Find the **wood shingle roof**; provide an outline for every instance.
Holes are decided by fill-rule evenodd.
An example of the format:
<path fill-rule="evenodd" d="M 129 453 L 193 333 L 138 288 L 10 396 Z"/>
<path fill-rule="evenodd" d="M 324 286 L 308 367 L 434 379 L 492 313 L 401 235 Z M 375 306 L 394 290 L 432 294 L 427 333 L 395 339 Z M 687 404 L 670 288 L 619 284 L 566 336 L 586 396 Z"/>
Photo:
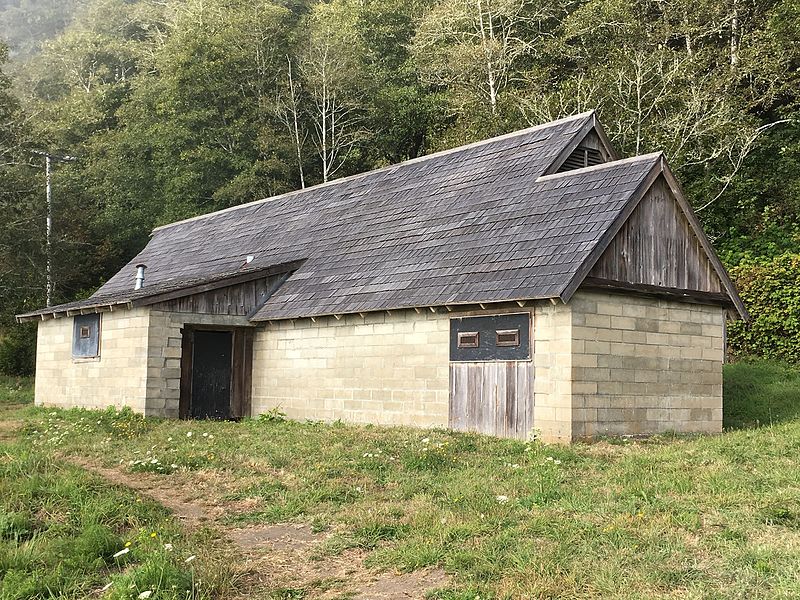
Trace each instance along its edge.
<path fill-rule="evenodd" d="M 663 159 L 658 153 L 557 174 L 547 174 L 559 158 L 595 125 L 594 113 L 586 113 L 498 138 L 158 228 L 145 248 L 88 300 L 47 310 L 87 307 L 99 303 L 130 302 L 192 282 L 207 281 L 292 263 L 294 272 L 252 318 L 258 321 L 414 307 L 560 297 L 566 301 L 592 252 Z M 147 264 L 145 288 L 134 293 L 135 264 Z"/>

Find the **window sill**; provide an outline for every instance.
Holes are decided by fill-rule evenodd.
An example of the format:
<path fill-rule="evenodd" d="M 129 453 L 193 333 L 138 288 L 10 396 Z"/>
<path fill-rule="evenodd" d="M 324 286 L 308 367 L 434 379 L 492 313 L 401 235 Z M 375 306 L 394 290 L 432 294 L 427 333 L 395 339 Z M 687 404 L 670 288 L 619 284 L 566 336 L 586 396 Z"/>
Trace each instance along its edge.
<path fill-rule="evenodd" d="M 86 363 L 99 362 L 100 360 L 100 356 L 92 357 L 76 357 L 72 356 L 72 362 L 75 363 Z"/>

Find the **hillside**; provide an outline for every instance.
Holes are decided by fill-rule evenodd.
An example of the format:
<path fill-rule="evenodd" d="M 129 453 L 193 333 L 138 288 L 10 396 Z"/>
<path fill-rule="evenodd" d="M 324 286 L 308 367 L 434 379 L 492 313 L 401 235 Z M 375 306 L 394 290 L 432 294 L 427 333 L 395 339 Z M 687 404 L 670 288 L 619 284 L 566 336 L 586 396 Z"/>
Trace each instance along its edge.
<path fill-rule="evenodd" d="M 796 0 L 619 3 L 612 0 L 555 3 L 491 1 L 405 0 L 263 2 L 254 0 L 83 0 L 71 2 L 5 0 L 0 6 L 0 29 L 13 53 L 0 76 L 0 265 L 0 331 L 12 329 L 13 315 L 44 305 L 47 256 L 43 160 L 33 149 L 78 158 L 77 162 L 54 161 L 51 254 L 55 304 L 87 296 L 141 249 L 154 226 L 372 169 L 595 108 L 622 157 L 663 150 L 727 267 L 796 251 L 800 240 L 800 127 L 798 123 L 800 48 Z M 21 330 L 2 345 L 30 349 L 32 330 Z M 31 371 L 31 360 L 26 360 L 2 370 Z"/>

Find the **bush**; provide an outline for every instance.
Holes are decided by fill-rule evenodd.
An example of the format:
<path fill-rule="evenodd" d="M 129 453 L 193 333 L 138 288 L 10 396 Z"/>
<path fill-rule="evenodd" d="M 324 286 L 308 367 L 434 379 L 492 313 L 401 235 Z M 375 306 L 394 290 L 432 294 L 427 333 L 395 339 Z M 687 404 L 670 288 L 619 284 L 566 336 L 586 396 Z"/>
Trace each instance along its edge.
<path fill-rule="evenodd" d="M 737 322 L 730 325 L 728 331 L 729 350 L 733 357 L 754 356 L 800 363 L 800 254 L 787 253 L 768 261 L 744 264 L 734 268 L 731 272 L 746 306 L 752 317 L 752 323 Z"/>
<path fill-rule="evenodd" d="M 36 323 L 15 326 L 3 333 L 0 337 L 0 374 L 16 376 L 28 376 L 33 374 L 35 361 L 36 333 Z"/>

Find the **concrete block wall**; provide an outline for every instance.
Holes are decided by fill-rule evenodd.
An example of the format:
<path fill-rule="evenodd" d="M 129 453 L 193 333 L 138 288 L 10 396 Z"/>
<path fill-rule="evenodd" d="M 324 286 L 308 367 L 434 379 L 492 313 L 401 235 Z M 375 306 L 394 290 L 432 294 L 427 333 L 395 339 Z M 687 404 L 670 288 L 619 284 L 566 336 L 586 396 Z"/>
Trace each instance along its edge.
<path fill-rule="evenodd" d="M 572 438 L 572 373 L 573 351 L 572 328 L 572 307 L 559 302 L 555 304 L 546 301 L 536 303 L 533 312 L 533 356 L 534 378 L 533 384 L 534 404 L 533 434 L 545 442 L 569 442 Z"/>
<path fill-rule="evenodd" d="M 38 326 L 35 389 L 35 404 L 42 406 L 97 408 L 129 406 L 139 412 L 145 412 L 147 381 L 148 336 L 150 321 L 149 310 L 143 308 L 139 309 L 106 312 L 101 315 L 99 358 L 72 358 L 73 318 L 59 318 L 40 322 Z"/>
<path fill-rule="evenodd" d="M 670 431 L 685 433 L 703 432 L 716 433 L 722 430 L 722 368 L 724 349 L 724 308 L 717 306 L 694 304 L 612 293 L 579 291 L 570 302 L 572 310 L 572 439 L 602 435 L 643 434 Z"/>
<path fill-rule="evenodd" d="M 343 316 L 341 321 L 329 316 L 313 322 L 308 319 L 278 322 L 257 331 L 254 345 L 253 382 L 253 413 L 258 414 L 277 407 L 293 419 L 331 420 L 342 419 L 348 422 L 424 426 L 447 426 L 449 393 L 449 319 L 447 314 L 408 310 Z"/>
<path fill-rule="evenodd" d="M 580 290 L 569 304 L 542 302 L 533 304 L 534 431 L 542 440 L 566 442 L 583 437 L 662 432 L 720 432 L 722 425 L 722 379 L 724 310 L 719 307 Z M 252 410 L 253 415 L 278 407 L 295 419 L 345 420 L 350 422 L 445 427 L 449 419 L 449 314 L 409 310 L 325 318 L 278 322 L 257 328 L 254 342 Z M 249 326 L 246 318 L 171 312 L 141 308 L 102 314 L 99 359 L 72 359 L 73 318 L 62 318 L 40 322 L 38 331 L 36 401 L 38 405 L 97 408 L 128 406 L 147 415 L 178 417 L 182 329 L 186 322 L 198 325 Z"/>

